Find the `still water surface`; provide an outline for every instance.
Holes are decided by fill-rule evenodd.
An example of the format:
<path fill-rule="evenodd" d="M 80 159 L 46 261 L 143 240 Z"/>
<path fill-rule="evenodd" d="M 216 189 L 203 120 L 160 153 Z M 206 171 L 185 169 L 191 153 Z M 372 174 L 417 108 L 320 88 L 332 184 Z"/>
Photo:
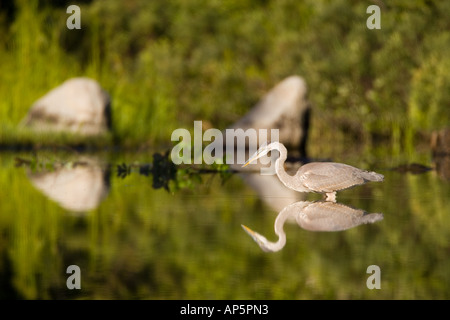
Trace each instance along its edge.
<path fill-rule="evenodd" d="M 385 182 L 369 184 L 338 192 L 337 204 L 323 203 L 320 195 L 295 193 L 281 186 L 276 176 L 262 176 L 257 172 L 230 173 L 225 171 L 206 172 L 184 168 L 173 168 L 162 156 L 144 155 L 82 155 L 78 157 L 48 153 L 0 153 L 0 297 L 4 299 L 309 299 L 450 299 L 450 182 L 432 170 L 417 174 L 389 170 L 387 164 L 369 168 L 385 175 Z M 79 266 L 81 289 L 67 289 L 67 279 L 72 275 L 65 270 L 72 265 Z M 244 230 L 243 225 L 264 236 L 272 245 L 260 245 Z M 369 289 L 367 283 L 375 284 L 371 265 L 379 266 L 378 289 Z M 280 240 L 274 229 L 276 221 L 278 235 L 282 229 L 286 240 Z M 366 165 L 348 160 L 350 164 L 361 167 Z"/>

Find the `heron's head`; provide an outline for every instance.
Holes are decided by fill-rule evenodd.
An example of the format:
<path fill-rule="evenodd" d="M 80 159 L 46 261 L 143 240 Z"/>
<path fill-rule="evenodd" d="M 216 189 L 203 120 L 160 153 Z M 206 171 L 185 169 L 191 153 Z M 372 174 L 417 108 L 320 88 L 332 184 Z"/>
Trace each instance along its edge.
<path fill-rule="evenodd" d="M 252 238 L 261 248 L 263 251 L 268 252 L 278 251 L 279 249 L 278 250 L 274 249 L 272 249 L 273 243 L 266 239 L 265 237 L 258 233 L 252 230 L 244 225 L 241 225 L 242 227 Z"/>
<path fill-rule="evenodd" d="M 262 145 L 260 147 L 249 159 L 242 167 L 244 167 L 251 163 L 251 162 L 255 161 L 260 158 L 266 155 L 267 153 L 277 147 L 275 145 L 276 142 L 273 142 L 269 144 L 265 143 Z"/>

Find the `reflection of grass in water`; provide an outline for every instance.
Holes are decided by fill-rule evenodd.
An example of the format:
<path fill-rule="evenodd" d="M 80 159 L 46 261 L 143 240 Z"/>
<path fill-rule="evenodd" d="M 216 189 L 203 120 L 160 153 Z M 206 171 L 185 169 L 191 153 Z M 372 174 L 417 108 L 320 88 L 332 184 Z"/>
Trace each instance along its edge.
<path fill-rule="evenodd" d="M 423 232 L 429 233 L 433 240 L 433 243 L 445 246 L 449 243 L 450 236 L 450 232 L 448 228 L 450 224 L 450 201 L 448 196 L 450 193 L 450 189 L 449 185 L 441 181 L 436 172 L 433 171 L 427 174 L 419 175 L 408 175 L 410 190 L 411 202 L 410 200 L 412 214 L 416 219 L 420 219 L 423 223 L 424 228 Z M 430 200 L 424 203 L 417 196 L 421 193 L 425 193 L 430 195 L 426 198 Z"/>
<path fill-rule="evenodd" d="M 62 222 L 60 211 L 56 204 L 46 201 L 41 194 L 30 185 L 24 171 L 10 170 L 13 166 L 12 161 L 2 161 L 0 173 L 1 188 L 5 191 L 0 194 L 1 212 L 0 218 L 3 232 L 10 234 L 7 252 L 13 268 L 13 278 L 8 280 L 12 282 L 19 295 L 26 299 L 49 298 L 49 291 L 51 287 L 57 285 L 60 278 L 53 275 L 60 273 L 61 260 L 57 243 L 61 232 Z"/>
<path fill-rule="evenodd" d="M 371 189 L 359 188 L 341 197 L 347 204 L 373 212 L 384 212 L 385 219 L 379 223 L 336 233 L 310 233 L 290 224 L 285 226 L 288 238 L 287 246 L 278 254 L 266 255 L 241 231 L 240 224 L 252 219 L 254 227 L 272 239 L 275 215 L 255 198 L 247 196 L 249 191 L 236 176 L 222 183 L 218 176 L 194 187 L 169 193 L 161 189 L 153 189 L 148 182 L 149 177 L 141 174 L 131 174 L 124 179 L 112 174 L 110 195 L 98 208 L 81 217 L 72 215 L 48 200 L 31 186 L 22 167 L 14 169 L 14 156 L 2 156 L 0 164 L 0 188 L 8 191 L 0 193 L 0 234 L 5 235 L 3 247 L 12 263 L 14 288 L 23 298 L 65 298 L 76 297 L 65 286 L 65 270 L 70 263 L 80 265 L 82 273 L 82 289 L 77 295 L 87 298 L 119 298 L 181 299 L 185 298 L 242 299 L 251 297 L 261 299 L 344 298 L 445 298 L 448 294 L 446 268 L 448 261 L 446 251 L 449 235 L 445 228 L 448 224 L 448 188 L 431 173 L 416 176 L 387 172 L 385 181 Z M 381 266 L 382 291 L 366 289 L 366 267 L 372 264 Z M 427 202 L 421 202 L 420 192 L 432 193 Z M 376 193 L 367 199 L 369 189 Z"/>

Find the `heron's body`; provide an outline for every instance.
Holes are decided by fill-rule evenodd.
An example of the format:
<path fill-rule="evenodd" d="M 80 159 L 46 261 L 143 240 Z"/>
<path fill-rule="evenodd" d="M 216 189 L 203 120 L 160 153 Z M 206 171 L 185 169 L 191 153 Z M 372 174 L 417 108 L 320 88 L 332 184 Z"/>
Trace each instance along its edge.
<path fill-rule="evenodd" d="M 383 181 L 384 176 L 375 172 L 365 171 L 352 166 L 340 163 L 330 162 L 313 162 L 301 166 L 295 175 L 290 175 L 285 171 L 284 166 L 287 156 L 287 151 L 283 144 L 278 142 L 274 142 L 266 146 L 262 147 L 257 151 L 256 155 L 250 158 L 246 165 L 252 161 L 258 159 L 272 150 L 277 150 L 281 153 L 275 164 L 275 169 L 279 178 L 284 185 L 289 188 L 299 192 L 313 192 L 322 193 L 327 195 L 327 200 L 335 201 L 336 191 L 342 190 L 371 181 Z"/>
<path fill-rule="evenodd" d="M 354 186 L 363 184 L 369 181 L 383 181 L 383 176 L 374 172 L 370 172 L 359 169 L 346 164 L 330 162 L 313 162 L 304 165 L 297 171 L 295 175 L 285 179 L 283 174 L 280 175 L 277 171 L 279 178 L 286 186 L 300 192 L 309 192 L 328 193 L 346 189 Z"/>

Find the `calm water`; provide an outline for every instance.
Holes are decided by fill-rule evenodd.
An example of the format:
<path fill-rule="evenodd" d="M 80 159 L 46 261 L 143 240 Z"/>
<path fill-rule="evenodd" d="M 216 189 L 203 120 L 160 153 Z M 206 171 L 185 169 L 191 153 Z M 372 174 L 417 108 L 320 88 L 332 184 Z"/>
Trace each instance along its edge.
<path fill-rule="evenodd" d="M 337 204 L 323 203 L 319 195 L 294 193 L 282 186 L 276 176 L 262 176 L 258 173 L 199 172 L 191 169 L 173 167 L 161 157 L 154 158 L 152 154 L 79 156 L 42 152 L 37 154 L 25 153 L 0 153 L 0 297 L 4 299 L 117 299 L 450 299 L 450 182 L 433 170 L 418 174 L 389 170 L 386 164 L 371 168 L 385 175 L 385 181 L 361 186 L 338 193 Z M 242 224 L 262 235 L 274 245 L 278 240 L 274 227 L 275 222 L 284 229 L 287 241 L 278 245 L 275 252 L 265 252 L 244 229 Z M 71 264 L 79 267 L 81 289 L 68 289 L 66 280 L 73 275 L 66 270 Z M 368 165 L 350 160 L 346 163 L 362 167 Z M 379 284 L 380 289 L 368 289 L 368 284 Z M 368 266 L 377 266 L 379 271 L 374 272 Z"/>

